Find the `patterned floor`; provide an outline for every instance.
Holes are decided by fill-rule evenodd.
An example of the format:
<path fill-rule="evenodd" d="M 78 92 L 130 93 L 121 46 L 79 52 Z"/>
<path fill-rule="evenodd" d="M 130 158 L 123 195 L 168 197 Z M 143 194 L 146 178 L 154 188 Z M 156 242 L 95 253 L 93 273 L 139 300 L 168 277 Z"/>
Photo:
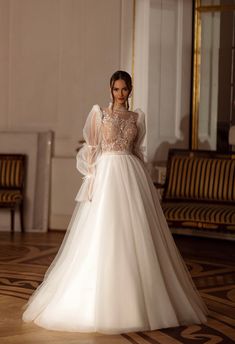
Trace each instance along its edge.
<path fill-rule="evenodd" d="M 0 340 L 0 344 L 11 343 L 23 344 L 32 343 L 36 344 L 45 343 L 67 344 L 74 343 L 120 344 L 125 343 L 144 344 L 177 344 L 181 343 L 196 344 L 235 343 L 235 261 L 228 263 L 229 259 L 222 263 L 218 263 L 212 258 L 200 259 L 191 257 L 184 259 L 193 277 L 195 283 L 210 310 L 210 316 L 206 325 L 183 326 L 156 331 L 141 332 L 110 336 L 99 334 L 68 333 L 44 330 L 32 324 L 24 324 L 21 320 L 22 308 L 28 298 L 41 281 L 45 271 L 56 253 L 62 238 L 62 233 L 53 233 L 49 235 L 41 234 L 28 234 L 21 237 L 19 233 L 13 237 L 5 233 L 0 233 L 0 240 Z M 223 241 L 220 248 L 223 250 Z M 208 246 L 211 243 L 207 240 Z M 226 250 L 223 255 L 226 257 Z"/>

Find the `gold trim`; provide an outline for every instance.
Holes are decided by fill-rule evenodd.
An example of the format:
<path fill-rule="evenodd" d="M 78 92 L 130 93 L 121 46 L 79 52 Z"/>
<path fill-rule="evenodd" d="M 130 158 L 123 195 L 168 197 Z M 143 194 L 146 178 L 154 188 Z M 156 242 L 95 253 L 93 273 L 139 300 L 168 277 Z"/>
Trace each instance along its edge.
<path fill-rule="evenodd" d="M 201 6 L 196 6 L 196 11 L 203 12 L 217 12 L 230 11 L 234 11 L 235 9 L 235 5 L 231 5 L 227 4 L 229 5 L 217 5 Z"/>
<path fill-rule="evenodd" d="M 201 53 L 201 21 L 200 12 L 196 10 L 201 4 L 201 0 L 195 0 L 194 17 L 194 45 L 193 68 L 193 89 L 192 112 L 192 141 L 191 145 L 192 145 L 191 149 L 198 149 L 198 133 L 199 113 L 199 108 L 200 86 L 200 75 Z"/>
<path fill-rule="evenodd" d="M 201 0 L 194 0 L 194 41 L 193 64 L 193 79 L 192 102 L 192 117 L 191 124 L 192 122 L 191 133 L 191 146 L 190 148 L 194 149 L 198 149 L 199 142 L 198 138 L 199 118 L 200 89 L 200 79 L 201 57 L 201 16 L 203 13 L 210 12 L 235 11 L 235 5 L 217 5 L 205 6 L 201 5 Z"/>
<path fill-rule="evenodd" d="M 136 15 L 136 0 L 133 0 L 133 7 L 132 24 L 132 73 L 132 82 L 134 85 L 134 74 L 135 56 L 135 33 Z M 134 100 L 134 89 L 132 90 L 131 105 L 131 109 L 133 112 Z"/>

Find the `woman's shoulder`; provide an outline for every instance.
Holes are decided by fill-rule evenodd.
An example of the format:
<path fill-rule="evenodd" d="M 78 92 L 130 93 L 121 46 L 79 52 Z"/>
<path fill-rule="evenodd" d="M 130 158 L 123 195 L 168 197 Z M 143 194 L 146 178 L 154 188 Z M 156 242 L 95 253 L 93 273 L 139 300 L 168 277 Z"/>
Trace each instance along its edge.
<path fill-rule="evenodd" d="M 145 119 L 145 115 L 143 111 L 139 108 L 138 108 L 134 110 L 133 113 L 136 117 L 138 121 L 143 119 L 144 117 Z"/>
<path fill-rule="evenodd" d="M 132 115 L 136 115 L 135 116 L 139 114 L 135 111 L 129 110 L 128 109 L 128 113 Z"/>
<path fill-rule="evenodd" d="M 128 110 L 128 112 L 129 116 L 135 119 L 136 120 L 137 120 L 139 115 L 137 115 L 139 114 L 135 111 Z"/>
<path fill-rule="evenodd" d="M 133 111 L 138 114 L 143 113 L 143 111 L 139 108 L 137 108 Z"/>
<path fill-rule="evenodd" d="M 95 111 L 102 111 L 102 109 L 100 105 L 96 104 L 95 103 L 92 107 L 92 110 Z"/>
<path fill-rule="evenodd" d="M 99 105 L 98 104 L 94 104 L 91 109 L 90 112 L 89 116 L 90 114 L 93 118 L 94 115 L 96 118 L 102 118 L 103 116 L 103 108 Z"/>
<path fill-rule="evenodd" d="M 93 104 L 92 111 L 95 112 L 93 111 L 98 112 L 101 114 L 105 113 L 103 112 L 107 113 L 110 113 L 111 111 L 110 112 L 110 107 L 104 106 L 104 107 L 97 104 L 95 104 L 94 106 Z"/>
<path fill-rule="evenodd" d="M 103 106 L 105 107 L 98 105 L 100 104 L 94 104 L 92 107 L 91 113 L 92 112 L 97 112 L 101 114 L 102 115 L 104 113 L 110 114 L 112 111 L 110 110 L 110 106 Z M 126 111 L 130 114 L 128 115 L 130 115 L 134 117 L 138 120 L 143 117 L 145 116 L 143 112 L 140 108 L 138 108 L 133 111 L 131 110 Z"/>

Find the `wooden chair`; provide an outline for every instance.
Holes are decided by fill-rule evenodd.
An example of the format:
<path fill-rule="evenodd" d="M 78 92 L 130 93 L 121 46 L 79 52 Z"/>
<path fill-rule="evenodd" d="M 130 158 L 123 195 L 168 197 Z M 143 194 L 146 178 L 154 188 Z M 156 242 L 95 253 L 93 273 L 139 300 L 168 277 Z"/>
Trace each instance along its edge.
<path fill-rule="evenodd" d="M 25 201 L 24 192 L 25 173 L 26 165 L 26 156 L 23 154 L 0 154 L 0 208 L 5 208 L 10 209 L 11 217 L 11 232 L 14 233 L 15 223 L 15 212 L 18 207 L 20 213 L 20 217 L 21 231 L 24 232 L 24 199 Z"/>

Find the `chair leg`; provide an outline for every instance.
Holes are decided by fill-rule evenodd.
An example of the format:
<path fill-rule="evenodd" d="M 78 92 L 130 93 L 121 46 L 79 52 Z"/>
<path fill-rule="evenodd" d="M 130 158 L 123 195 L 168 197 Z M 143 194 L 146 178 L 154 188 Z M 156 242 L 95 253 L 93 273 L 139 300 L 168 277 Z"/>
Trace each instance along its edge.
<path fill-rule="evenodd" d="M 11 214 L 11 230 L 12 234 L 14 231 L 14 227 L 15 223 L 14 218 L 15 213 L 15 209 L 11 208 L 10 210 Z"/>
<path fill-rule="evenodd" d="M 21 228 L 21 232 L 24 233 L 24 207 L 22 202 L 20 205 L 20 209 L 19 207 L 20 211 L 20 220 Z"/>

